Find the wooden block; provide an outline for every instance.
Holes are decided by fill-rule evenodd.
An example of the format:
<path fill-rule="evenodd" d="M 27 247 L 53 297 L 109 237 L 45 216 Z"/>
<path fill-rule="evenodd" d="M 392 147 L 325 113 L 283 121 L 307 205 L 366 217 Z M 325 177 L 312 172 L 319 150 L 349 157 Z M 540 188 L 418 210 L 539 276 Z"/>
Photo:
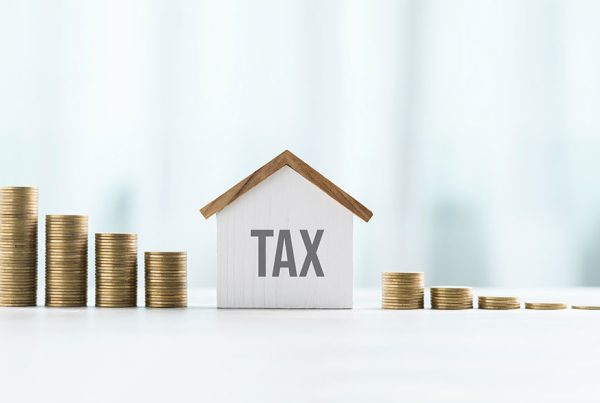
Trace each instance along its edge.
<path fill-rule="evenodd" d="M 217 269 L 217 305 L 221 308 L 351 308 L 353 297 L 353 214 L 367 220 L 373 215 L 369 210 L 288 151 L 286 151 L 204 207 L 201 212 L 207 218 L 216 213 L 218 242 Z"/>

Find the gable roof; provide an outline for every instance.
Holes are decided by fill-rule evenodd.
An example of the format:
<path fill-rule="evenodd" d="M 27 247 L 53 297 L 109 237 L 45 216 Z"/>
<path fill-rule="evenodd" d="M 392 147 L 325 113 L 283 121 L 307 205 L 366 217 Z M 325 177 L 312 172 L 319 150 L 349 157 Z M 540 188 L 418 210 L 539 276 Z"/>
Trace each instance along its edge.
<path fill-rule="evenodd" d="M 206 219 L 207 219 L 224 208 L 242 195 L 249 191 L 284 166 L 288 166 L 312 183 L 364 221 L 368 222 L 373 214 L 370 210 L 341 189 L 288 150 L 286 150 L 218 197 L 199 210 Z"/>

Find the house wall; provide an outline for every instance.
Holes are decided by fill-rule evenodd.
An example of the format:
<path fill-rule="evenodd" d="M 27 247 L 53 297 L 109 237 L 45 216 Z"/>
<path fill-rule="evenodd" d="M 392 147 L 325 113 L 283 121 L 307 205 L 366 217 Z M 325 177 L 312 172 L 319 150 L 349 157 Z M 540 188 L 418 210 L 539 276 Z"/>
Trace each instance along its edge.
<path fill-rule="evenodd" d="M 285 166 L 249 192 L 239 198 L 217 214 L 218 239 L 217 274 L 218 307 L 293 308 L 352 308 L 353 272 L 353 214 L 289 167 Z M 300 233 L 300 229 L 307 229 L 312 241 L 318 229 L 325 230 L 317 252 L 325 277 L 317 277 L 312 264 L 306 277 L 291 277 L 288 268 L 282 268 L 279 277 L 272 277 L 278 234 L 281 229 L 290 229 L 297 272 L 299 276 L 306 254 L 306 250 Z M 251 237 L 251 230 L 259 229 L 274 230 L 274 236 L 266 239 L 266 277 L 258 277 L 258 237 Z"/>

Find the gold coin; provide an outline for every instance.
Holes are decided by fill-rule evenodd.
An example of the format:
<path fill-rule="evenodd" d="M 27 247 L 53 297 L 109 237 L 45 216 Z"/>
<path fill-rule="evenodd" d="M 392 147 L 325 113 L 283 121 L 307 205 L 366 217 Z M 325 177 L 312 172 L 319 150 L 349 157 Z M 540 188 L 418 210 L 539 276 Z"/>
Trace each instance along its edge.
<path fill-rule="evenodd" d="M 134 233 L 95 233 L 95 237 L 99 239 L 137 239 L 138 234 Z"/>
<path fill-rule="evenodd" d="M 163 303 L 172 302 L 170 303 L 179 302 L 184 300 L 188 297 L 184 294 L 180 295 L 150 295 L 146 294 L 144 299 L 148 302 L 165 302 Z"/>
<path fill-rule="evenodd" d="M 517 301 L 509 302 L 499 302 L 483 301 L 479 301 L 479 305 L 496 305 L 500 306 L 509 305 L 519 305 L 521 304 Z"/>
<path fill-rule="evenodd" d="M 169 304 L 151 303 L 147 303 L 146 306 L 148 308 L 186 308 L 187 306 L 187 302 L 183 302 L 179 304 Z"/>
<path fill-rule="evenodd" d="M 152 282 L 183 282 L 187 281 L 187 279 L 185 275 L 178 276 L 170 275 L 172 276 L 166 275 L 147 275 L 146 274 L 145 279 Z"/>
<path fill-rule="evenodd" d="M 95 296 L 96 300 L 109 301 L 132 301 L 136 300 L 137 296 L 137 292 L 123 293 L 115 293 L 97 292 Z"/>
<path fill-rule="evenodd" d="M 471 293 L 473 288 L 469 287 L 430 287 L 431 292 L 450 293 L 462 293 L 466 292 Z"/>
<path fill-rule="evenodd" d="M 383 304 L 382 309 L 389 310 L 409 310 L 424 309 L 424 306 L 399 306 L 401 307 L 395 306 L 388 306 L 384 305 Z"/>
<path fill-rule="evenodd" d="M 0 306 L 3 307 L 32 307 L 36 306 L 36 301 L 20 302 L 0 301 Z"/>
<path fill-rule="evenodd" d="M 137 275 L 133 274 L 126 276 L 125 275 L 121 276 L 106 276 L 98 275 L 98 273 L 95 277 L 96 282 L 99 283 L 104 283 L 109 284 L 117 282 L 120 283 L 137 282 Z"/>
<path fill-rule="evenodd" d="M 422 272 L 382 272 L 381 274 L 382 278 L 419 278 L 419 279 L 424 277 L 424 273 Z"/>
<path fill-rule="evenodd" d="M 99 261 L 97 258 L 95 264 L 97 270 L 104 270 L 108 271 L 115 270 L 124 270 L 132 268 L 137 268 L 137 263 L 135 259 L 120 259 L 122 260 L 112 262 L 103 260 Z"/>
<path fill-rule="evenodd" d="M 137 241 L 128 242 L 120 241 L 115 243 L 111 243 L 101 242 L 96 239 L 95 248 L 98 251 L 104 252 L 121 251 L 137 251 Z"/>
<path fill-rule="evenodd" d="M 145 285 L 147 289 L 157 290 L 174 289 L 179 289 L 186 288 L 187 286 L 186 282 L 145 282 Z"/>
<path fill-rule="evenodd" d="M 536 303 L 526 302 L 525 304 L 525 308 L 527 309 L 540 310 L 555 310 L 566 309 L 567 305 L 563 303 Z"/>
<path fill-rule="evenodd" d="M 30 277 L 27 277 L 11 279 L 4 278 L 0 279 L 0 286 L 23 286 L 32 284 L 36 284 L 37 280 L 38 279 L 34 276 Z"/>
<path fill-rule="evenodd" d="M 98 303 L 109 304 L 124 304 L 131 305 L 137 303 L 137 295 L 123 295 L 119 296 L 115 295 L 96 295 L 95 301 L 97 305 Z"/>
<path fill-rule="evenodd" d="M 518 301 L 512 302 L 489 302 L 479 301 L 479 305 L 499 306 L 521 305 Z"/>
<path fill-rule="evenodd" d="M 387 305 L 423 305 L 424 303 L 424 301 L 417 301 L 419 300 L 411 301 L 400 301 L 386 300 L 382 300 L 382 304 Z"/>
<path fill-rule="evenodd" d="M 146 290 L 145 295 L 147 299 L 153 299 L 158 300 L 156 299 L 167 300 L 176 300 L 187 297 L 187 293 L 185 289 L 180 290 L 163 290 L 159 291 L 153 290 Z"/>
<path fill-rule="evenodd" d="M 444 304 L 472 304 L 473 302 L 472 300 L 468 299 L 453 299 L 443 300 L 435 299 L 431 299 L 431 303 Z"/>
<path fill-rule="evenodd" d="M 144 269 L 145 272 L 149 274 L 155 274 L 159 275 L 164 274 L 173 274 L 186 273 L 187 269 L 184 267 L 169 267 L 153 268 L 149 268 L 147 265 Z"/>
<path fill-rule="evenodd" d="M 518 297 L 498 297 L 482 296 L 478 296 L 478 300 L 481 301 L 485 301 L 504 302 L 511 302 L 518 301 Z"/>
<path fill-rule="evenodd" d="M 110 280 L 114 279 L 118 280 L 125 279 L 133 279 L 137 278 L 137 274 L 135 269 L 126 269 L 128 270 L 108 271 L 101 271 L 97 270 L 95 275 L 96 279 L 101 280 Z"/>
<path fill-rule="evenodd" d="M 520 309 L 520 305 L 515 305 L 499 306 L 481 305 L 481 303 L 478 307 L 479 309 L 490 310 L 505 310 Z"/>
<path fill-rule="evenodd" d="M 387 279 L 383 278 L 381 282 L 383 284 L 398 285 L 402 285 L 423 286 L 424 283 L 421 278 L 421 280 L 415 280 L 395 279 Z"/>
<path fill-rule="evenodd" d="M 97 293 L 95 298 L 97 302 L 116 302 L 127 303 L 135 301 L 137 298 L 137 294 L 113 294 Z"/>
<path fill-rule="evenodd" d="M 572 309 L 589 310 L 600 310 L 600 306 L 598 305 L 572 305 L 571 307 Z"/>
<path fill-rule="evenodd" d="M 47 301 L 45 304 L 46 307 L 51 308 L 82 308 L 87 307 L 87 302 L 81 301 L 57 301 L 51 300 L 53 301 Z"/>
<path fill-rule="evenodd" d="M 96 286 L 96 292 L 99 293 L 107 295 L 120 294 L 118 295 L 125 294 L 129 295 L 137 292 L 137 288 L 134 284 L 133 286 L 123 287 Z"/>
<path fill-rule="evenodd" d="M 100 243 L 96 242 L 95 249 L 98 254 L 112 254 L 116 253 L 120 254 L 125 253 L 137 253 L 137 243 L 125 244 L 126 243 L 112 244 L 108 244 Z"/>
<path fill-rule="evenodd" d="M 96 261 L 118 262 L 122 260 L 131 261 L 137 261 L 137 253 L 134 251 L 119 253 L 99 253 L 97 249 L 95 252 Z"/>
<path fill-rule="evenodd" d="M 96 302 L 96 307 L 99 308 L 136 308 L 137 304 L 133 302 L 129 303 L 114 303 Z"/>
<path fill-rule="evenodd" d="M 148 257 L 177 257 L 186 256 L 187 252 L 180 251 L 172 252 L 150 252 L 148 251 L 143 254 Z"/>

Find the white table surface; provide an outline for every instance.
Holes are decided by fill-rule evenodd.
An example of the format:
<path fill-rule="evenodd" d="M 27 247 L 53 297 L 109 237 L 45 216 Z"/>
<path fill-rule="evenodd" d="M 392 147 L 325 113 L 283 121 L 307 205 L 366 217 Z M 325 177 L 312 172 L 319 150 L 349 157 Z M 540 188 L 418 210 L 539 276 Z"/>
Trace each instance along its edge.
<path fill-rule="evenodd" d="M 214 290 L 190 290 L 190 307 L 186 309 L 0 308 L 0 401 L 61 402 L 225 402 L 408 402 L 431 401 L 471 402 L 559 401 L 564 402 L 600 402 L 600 311 L 534 311 L 522 309 L 517 311 L 434 311 L 429 309 L 413 311 L 386 311 L 379 309 L 379 290 L 356 290 L 354 310 L 216 310 Z M 600 288 L 525 290 L 507 293 L 531 299 L 600 303 Z M 491 294 L 496 290 L 478 289 L 475 294 Z"/>

